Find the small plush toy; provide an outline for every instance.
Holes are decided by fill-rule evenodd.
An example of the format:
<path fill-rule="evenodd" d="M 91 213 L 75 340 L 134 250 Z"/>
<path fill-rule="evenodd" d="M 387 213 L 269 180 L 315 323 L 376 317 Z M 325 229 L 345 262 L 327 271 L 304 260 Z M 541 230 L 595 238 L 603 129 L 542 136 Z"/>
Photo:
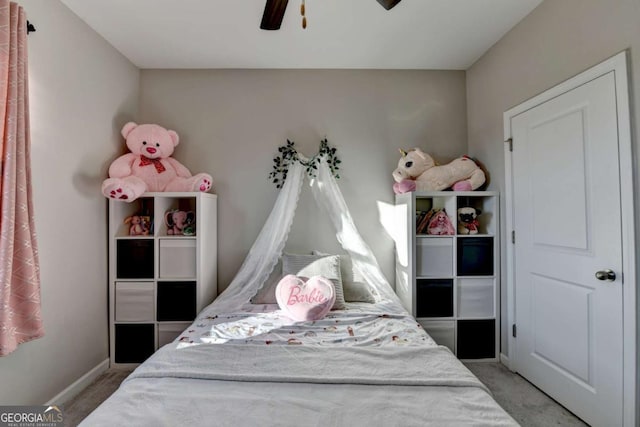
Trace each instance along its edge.
<path fill-rule="evenodd" d="M 451 222 L 444 209 L 440 209 L 431 218 L 428 225 L 427 230 L 427 234 L 432 235 L 454 235 L 455 231 Z"/>
<path fill-rule="evenodd" d="M 133 122 L 128 122 L 122 129 L 121 134 L 126 140 L 126 144 L 131 152 L 117 158 L 111 165 L 109 169 L 109 178 L 102 183 L 102 192 L 105 197 L 128 202 L 135 200 L 145 192 L 162 192 L 167 191 L 186 192 L 197 191 L 206 192 L 210 190 L 212 185 L 212 179 L 210 175 L 205 173 L 200 173 L 193 176 L 188 169 L 175 159 L 171 157 L 175 147 L 179 142 L 179 136 L 175 131 L 169 130 L 155 124 L 145 124 L 139 125 Z"/>
<path fill-rule="evenodd" d="M 165 223 L 167 227 L 167 235 L 195 235 L 195 215 L 192 211 L 172 210 L 165 213 Z"/>
<path fill-rule="evenodd" d="M 478 230 L 479 224 L 477 216 L 481 214 L 481 210 L 471 207 L 462 207 L 457 210 L 458 222 L 457 228 L 459 234 L 478 234 Z"/>
<path fill-rule="evenodd" d="M 407 151 L 400 150 L 402 155 L 397 168 L 392 174 L 395 181 L 393 188 L 396 194 L 404 193 L 412 191 L 439 191 L 451 188 L 455 191 L 470 191 L 479 188 L 485 181 L 485 175 L 481 168 L 468 156 L 459 157 L 448 164 L 439 166 L 432 157 L 418 148 Z"/>
<path fill-rule="evenodd" d="M 149 235 L 149 230 L 148 225 L 145 221 L 143 217 L 139 215 L 133 215 L 126 218 L 125 219 L 124 223 L 130 225 L 129 231 L 129 235 Z"/>

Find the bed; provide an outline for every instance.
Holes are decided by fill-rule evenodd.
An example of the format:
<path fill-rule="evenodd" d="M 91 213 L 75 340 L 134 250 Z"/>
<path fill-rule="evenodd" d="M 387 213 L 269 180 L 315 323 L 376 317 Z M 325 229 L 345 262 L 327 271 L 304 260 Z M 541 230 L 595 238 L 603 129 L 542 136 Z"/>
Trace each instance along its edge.
<path fill-rule="evenodd" d="M 513 426 L 517 424 L 492 398 L 488 390 L 446 347 L 438 346 L 403 307 L 387 281 L 370 249 L 359 234 L 325 159 L 319 159 L 311 187 L 314 197 L 334 226 L 343 254 L 283 254 L 307 168 L 298 163 L 292 165 L 272 211 L 236 276 L 222 294 L 199 314 L 193 323 L 170 344 L 163 346 L 128 377 L 116 392 L 83 421 L 82 426 L 386 426 Z M 274 302 L 278 280 L 287 273 L 303 278 L 318 275 L 333 282 L 336 302 L 325 316 L 311 321 L 293 321 Z"/>
<path fill-rule="evenodd" d="M 292 322 L 272 304 L 252 305 L 248 311 L 223 313 L 205 309 L 191 326 L 172 343 L 163 347 L 131 374 L 116 392 L 82 422 L 81 426 L 203 426 L 370 426 L 455 425 L 510 426 L 518 425 L 492 398 L 485 386 L 444 347 L 437 345 L 410 315 L 400 308 L 395 312 L 378 309 L 375 304 L 348 303 L 346 309 L 333 311 L 323 319 L 311 322 Z"/>

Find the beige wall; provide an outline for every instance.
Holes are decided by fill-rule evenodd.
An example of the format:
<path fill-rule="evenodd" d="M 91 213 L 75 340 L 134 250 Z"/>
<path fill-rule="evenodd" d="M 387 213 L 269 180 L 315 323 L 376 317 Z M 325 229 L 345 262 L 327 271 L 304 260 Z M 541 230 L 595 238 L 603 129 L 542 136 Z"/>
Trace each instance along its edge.
<path fill-rule="evenodd" d="M 33 190 L 41 271 L 43 314 L 46 337 L 22 345 L 11 355 L 0 358 L 0 404 L 43 404 L 108 357 L 106 201 L 100 194 L 100 186 L 110 160 L 120 149 L 119 126 L 137 112 L 139 72 L 136 68 L 58 1 L 20 0 L 30 21 L 35 24 L 37 31 L 28 36 L 31 113 Z"/>
<path fill-rule="evenodd" d="M 343 161 L 339 184 L 357 225 L 373 250 L 392 285 L 394 280 L 393 241 L 381 229 L 377 202 L 393 204 L 391 173 L 399 159 L 398 148 L 420 146 L 442 159 L 450 159 L 465 152 L 467 143 L 465 88 L 465 73 L 460 71 L 247 70 L 143 70 L 141 76 L 140 121 L 155 122 L 178 131 L 182 141 L 173 155 L 193 172 L 206 171 L 212 174 L 219 199 L 219 283 L 222 290 L 231 281 L 271 210 L 278 192 L 267 178 L 278 147 L 291 138 L 307 156 L 316 153 L 321 139 L 326 135 Z M 332 229 L 325 217 L 316 207 L 309 191 L 303 191 L 287 250 L 294 252 L 303 252 L 316 248 L 330 251 L 338 249 Z"/>
<path fill-rule="evenodd" d="M 639 124 L 640 81 L 640 0 L 546 0 L 496 44 L 467 71 L 467 92 L 469 147 L 470 153 L 484 161 L 493 174 L 492 188 L 504 192 L 503 112 L 527 99 L 630 47 L 631 69 L 631 101 L 635 106 L 634 122 Z M 503 279 L 502 327 L 502 348 L 506 355 L 507 335 L 505 289 Z"/>

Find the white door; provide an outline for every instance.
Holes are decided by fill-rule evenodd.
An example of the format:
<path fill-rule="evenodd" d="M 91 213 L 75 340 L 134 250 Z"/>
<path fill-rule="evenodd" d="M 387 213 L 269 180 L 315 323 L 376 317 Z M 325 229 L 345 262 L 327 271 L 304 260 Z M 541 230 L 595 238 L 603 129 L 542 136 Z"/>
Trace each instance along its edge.
<path fill-rule="evenodd" d="M 515 354 L 515 370 L 584 420 L 595 426 L 622 426 L 623 405 L 623 304 L 620 175 L 615 80 L 614 72 L 610 72 L 519 114 L 511 119 L 513 142 L 512 167 L 515 282 L 515 316 L 517 331 Z"/>

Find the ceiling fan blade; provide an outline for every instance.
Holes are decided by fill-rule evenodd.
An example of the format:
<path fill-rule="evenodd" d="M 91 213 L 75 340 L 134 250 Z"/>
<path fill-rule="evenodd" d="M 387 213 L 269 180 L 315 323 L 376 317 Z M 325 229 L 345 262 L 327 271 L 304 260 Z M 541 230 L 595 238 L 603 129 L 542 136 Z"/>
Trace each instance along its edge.
<path fill-rule="evenodd" d="M 386 10 L 390 10 L 391 9 L 398 4 L 401 0 L 377 0 Z"/>
<path fill-rule="evenodd" d="M 260 26 L 261 29 L 266 30 L 278 30 L 280 27 L 283 20 L 284 14 L 287 8 L 288 0 L 267 0 L 264 11 L 262 20 Z"/>

